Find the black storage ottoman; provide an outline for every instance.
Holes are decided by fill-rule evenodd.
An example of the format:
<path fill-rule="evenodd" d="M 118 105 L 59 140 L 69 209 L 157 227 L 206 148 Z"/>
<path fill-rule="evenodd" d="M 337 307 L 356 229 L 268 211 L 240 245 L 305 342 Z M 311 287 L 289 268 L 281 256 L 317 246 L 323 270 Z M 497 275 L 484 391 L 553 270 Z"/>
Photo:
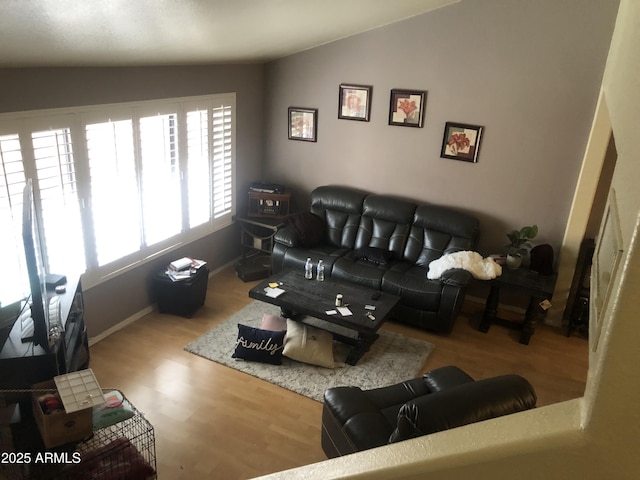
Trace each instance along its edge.
<path fill-rule="evenodd" d="M 191 317 L 199 307 L 204 305 L 208 283 L 208 276 L 209 272 L 206 266 L 201 266 L 196 272 L 191 274 L 190 278 L 183 280 L 173 281 L 166 275 L 165 270 L 156 274 L 152 280 L 152 293 L 155 300 L 161 313 L 168 313 L 187 317 Z"/>

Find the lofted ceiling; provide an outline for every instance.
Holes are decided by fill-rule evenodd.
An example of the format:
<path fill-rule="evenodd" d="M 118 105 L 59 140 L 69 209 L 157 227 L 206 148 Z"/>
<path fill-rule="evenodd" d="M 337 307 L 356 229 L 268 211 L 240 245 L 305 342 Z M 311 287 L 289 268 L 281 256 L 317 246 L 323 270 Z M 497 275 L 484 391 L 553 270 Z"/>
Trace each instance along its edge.
<path fill-rule="evenodd" d="M 456 0 L 1 0 L 0 5 L 0 67 L 77 66 L 121 66 L 199 64 L 239 62 L 261 62 L 283 57 L 362 32 L 414 16 L 460 1 Z"/>

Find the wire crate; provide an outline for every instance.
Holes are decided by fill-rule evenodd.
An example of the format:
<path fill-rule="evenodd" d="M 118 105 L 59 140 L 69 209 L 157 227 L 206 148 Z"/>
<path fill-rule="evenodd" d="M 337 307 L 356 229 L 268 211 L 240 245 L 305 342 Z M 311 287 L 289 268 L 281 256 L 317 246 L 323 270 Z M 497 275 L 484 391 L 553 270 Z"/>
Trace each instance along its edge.
<path fill-rule="evenodd" d="M 89 480 L 145 480 L 157 478 L 156 465 L 155 436 L 153 427 L 139 411 L 127 400 L 134 413 L 132 417 L 110 426 L 94 430 L 92 437 L 75 445 L 75 449 L 71 452 L 67 452 L 66 458 L 72 461 L 58 469 L 49 468 L 44 471 L 32 472 L 28 478 L 48 479 Z M 73 460 L 79 460 L 79 463 L 72 464 Z M 120 392 L 125 400 L 125 396 Z"/>

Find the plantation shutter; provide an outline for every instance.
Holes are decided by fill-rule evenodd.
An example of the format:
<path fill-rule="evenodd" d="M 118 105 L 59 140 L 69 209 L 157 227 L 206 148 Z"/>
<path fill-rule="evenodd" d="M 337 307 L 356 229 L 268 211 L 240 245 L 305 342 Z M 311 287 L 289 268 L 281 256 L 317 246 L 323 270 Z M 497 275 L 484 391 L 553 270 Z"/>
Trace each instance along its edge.
<path fill-rule="evenodd" d="M 192 228 L 209 222 L 211 215 L 211 168 L 209 158 L 210 147 L 209 142 L 209 112 L 207 108 L 194 110 L 186 112 L 187 126 L 187 134 L 188 202 L 188 215 L 189 227 Z"/>
<path fill-rule="evenodd" d="M 97 265 L 102 266 L 141 249 L 141 234 L 142 230 L 133 136 L 133 121 L 129 119 L 91 124 L 86 126 L 86 145 L 89 168 L 94 243 L 96 249 Z"/>
<path fill-rule="evenodd" d="M 232 107 L 228 104 L 213 108 L 213 212 L 214 218 L 218 218 L 224 215 L 232 212 L 233 198 L 233 179 L 234 175 L 233 168 L 233 130 Z"/>
<path fill-rule="evenodd" d="M 146 245 L 152 245 L 181 233 L 182 217 L 182 207 L 180 181 L 180 173 L 177 152 L 177 113 L 159 113 L 156 115 L 141 117 L 139 121 L 140 152 L 142 187 L 143 235 Z"/>
<path fill-rule="evenodd" d="M 43 249 L 44 262 L 50 273 L 81 274 L 86 270 L 83 235 L 80 214 L 80 205 L 73 147 L 71 137 L 71 130 L 68 126 L 33 132 L 31 136 L 37 181 L 37 196 L 40 200 L 40 227 L 43 231 L 46 239 L 46 245 Z M 73 256 L 68 254 L 74 252 Z"/>

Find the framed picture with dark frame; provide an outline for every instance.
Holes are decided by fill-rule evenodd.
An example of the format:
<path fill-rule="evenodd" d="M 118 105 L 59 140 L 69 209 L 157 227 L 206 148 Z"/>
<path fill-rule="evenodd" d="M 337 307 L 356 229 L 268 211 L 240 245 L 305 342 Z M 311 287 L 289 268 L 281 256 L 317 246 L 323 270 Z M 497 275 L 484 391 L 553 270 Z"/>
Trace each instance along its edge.
<path fill-rule="evenodd" d="M 370 117 L 372 86 L 339 84 L 339 103 L 338 118 L 342 119 L 362 121 L 369 121 Z"/>
<path fill-rule="evenodd" d="M 474 125 L 451 122 L 446 122 L 441 152 L 440 157 L 476 163 L 478 160 L 478 155 L 484 127 Z"/>
<path fill-rule="evenodd" d="M 288 110 L 288 138 L 292 140 L 297 140 L 315 142 L 317 141 L 317 121 L 318 109 L 311 108 L 289 107 Z"/>
<path fill-rule="evenodd" d="M 426 96 L 427 91 L 392 89 L 390 97 L 389 125 L 405 126 L 423 128 Z"/>

